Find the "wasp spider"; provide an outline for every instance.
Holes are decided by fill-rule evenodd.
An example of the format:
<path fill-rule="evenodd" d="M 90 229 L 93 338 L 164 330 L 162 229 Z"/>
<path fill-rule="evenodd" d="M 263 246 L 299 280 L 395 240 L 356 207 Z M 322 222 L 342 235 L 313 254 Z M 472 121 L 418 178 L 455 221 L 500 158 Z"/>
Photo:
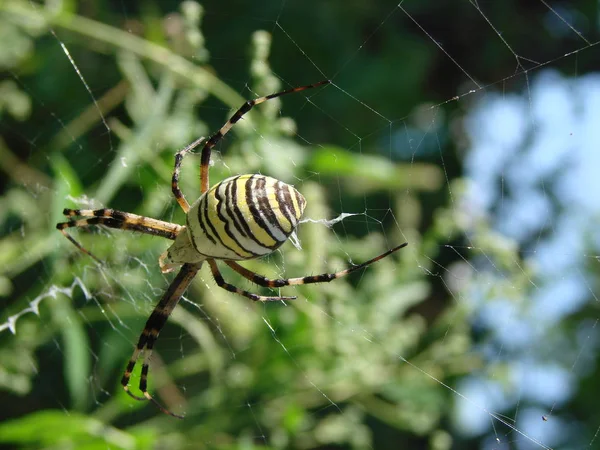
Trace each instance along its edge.
<path fill-rule="evenodd" d="M 66 232 L 67 228 L 100 225 L 112 228 L 136 231 L 173 240 L 171 247 L 160 257 L 159 262 L 163 272 L 171 271 L 176 266 L 182 267 L 149 317 L 123 375 L 121 383 L 125 391 L 136 400 L 151 400 L 164 413 L 181 418 L 164 407 L 147 391 L 149 363 L 153 347 L 166 321 L 204 262 L 208 263 L 217 286 L 255 301 L 293 300 L 297 297 L 263 296 L 249 292 L 225 282 L 215 261 L 221 260 L 239 274 L 257 285 L 272 288 L 293 285 L 328 282 L 361 269 L 404 247 L 405 243 L 363 263 L 338 272 L 288 279 L 269 279 L 245 268 L 236 262 L 256 258 L 273 252 L 285 242 L 298 226 L 306 204 L 304 197 L 292 186 L 278 180 L 258 174 L 239 175 L 224 180 L 209 189 L 209 166 L 211 150 L 243 115 L 256 105 L 280 96 L 328 84 L 326 80 L 315 84 L 290 89 L 248 101 L 242 105 L 220 130 L 205 142 L 203 138 L 198 139 L 179 151 L 176 155 L 171 187 L 174 197 L 186 214 L 186 226 L 179 225 L 112 209 L 86 210 L 66 208 L 63 212 L 66 217 L 84 217 L 57 224 L 57 228 L 79 249 L 99 261 Z M 201 196 L 191 207 L 180 190 L 178 181 L 183 157 L 204 142 L 201 153 Z M 129 389 L 128 383 L 136 362 L 144 352 L 139 389 L 144 396 L 134 395 Z"/>

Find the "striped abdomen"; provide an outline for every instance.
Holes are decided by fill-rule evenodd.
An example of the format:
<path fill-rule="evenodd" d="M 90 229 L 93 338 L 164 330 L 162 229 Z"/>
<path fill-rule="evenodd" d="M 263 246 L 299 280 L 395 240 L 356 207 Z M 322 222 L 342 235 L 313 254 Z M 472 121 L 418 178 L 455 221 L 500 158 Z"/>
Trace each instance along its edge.
<path fill-rule="evenodd" d="M 196 252 L 208 258 L 239 260 L 250 259 L 273 252 L 287 240 L 299 223 L 306 203 L 304 197 L 290 185 L 270 177 L 254 174 L 247 174 L 226 179 L 214 186 L 197 200 L 192 206 L 187 216 L 187 229 L 192 244 Z"/>

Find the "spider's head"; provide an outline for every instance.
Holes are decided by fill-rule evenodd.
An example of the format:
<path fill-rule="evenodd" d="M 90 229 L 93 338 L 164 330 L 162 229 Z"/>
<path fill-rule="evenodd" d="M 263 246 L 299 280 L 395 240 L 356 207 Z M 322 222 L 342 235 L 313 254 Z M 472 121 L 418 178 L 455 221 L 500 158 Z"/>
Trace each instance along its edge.
<path fill-rule="evenodd" d="M 201 262 L 206 259 L 206 258 L 195 250 L 191 242 L 189 234 L 186 227 L 182 227 L 173 244 L 164 252 L 159 256 L 159 265 L 163 273 L 168 273 L 185 263 L 196 263 Z"/>

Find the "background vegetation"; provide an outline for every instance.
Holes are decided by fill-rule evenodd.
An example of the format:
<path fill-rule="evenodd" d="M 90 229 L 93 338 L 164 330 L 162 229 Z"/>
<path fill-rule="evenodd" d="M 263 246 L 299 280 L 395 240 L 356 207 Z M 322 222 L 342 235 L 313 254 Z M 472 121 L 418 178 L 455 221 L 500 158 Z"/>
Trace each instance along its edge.
<path fill-rule="evenodd" d="M 0 268 L 1 321 L 0 346 L 0 444 L 10 448 L 479 448 L 485 437 L 457 433 L 454 386 L 470 372 L 491 370 L 476 345 L 488 338 L 474 327 L 472 305 L 461 298 L 472 293 L 468 276 L 452 285 L 451 268 L 475 257 L 451 249 L 472 243 L 503 276 L 484 296 L 526 297 L 536 273 L 515 243 L 498 235 L 484 218 L 464 218 L 463 134 L 460 123 L 465 104 L 445 101 L 472 88 L 454 62 L 429 41 L 402 10 L 384 2 L 139 2 L 45 2 L 6 0 L 0 4 L 1 129 Z M 173 153 L 192 140 L 215 131 L 245 99 L 330 77 L 336 86 L 268 102 L 238 124 L 213 156 L 212 182 L 237 173 L 264 173 L 293 183 L 308 199 L 308 218 L 332 218 L 343 212 L 364 212 L 333 227 L 305 223 L 299 232 L 302 252 L 287 244 L 280 253 L 245 265 L 268 276 L 294 276 L 334 271 L 408 240 L 410 247 L 358 274 L 330 284 L 283 290 L 300 298 L 288 304 L 254 304 L 218 289 L 204 270 L 161 334 L 151 370 L 151 390 L 171 409 L 187 414 L 183 422 L 163 415 L 149 404 L 133 402 L 119 387 L 120 376 L 146 318 L 172 277 L 161 275 L 155 260 L 168 244 L 160 239 L 96 229 L 73 234 L 108 264 L 99 266 L 72 247 L 54 228 L 64 207 L 109 207 L 181 223 L 185 220 L 170 194 Z M 515 58 L 497 34 L 490 32 L 470 2 L 446 1 L 409 5 L 417 23 L 444 42 L 444 50 L 468 70 L 475 67 L 483 85 L 501 80 L 515 68 Z M 509 1 L 487 6 L 486 15 L 522 55 L 533 54 L 540 63 L 572 50 L 572 36 L 555 37 L 541 27 L 537 33 L 524 33 L 546 8 L 542 3 Z M 600 418 L 591 414 L 588 399 L 600 394 L 595 375 L 588 374 L 583 394 L 575 393 L 568 409 L 589 443 Z M 182 187 L 190 200 L 198 190 L 198 159 L 192 156 L 185 163 Z M 594 69 L 594 59 L 581 55 L 574 70 L 572 59 L 554 61 L 555 68 L 580 76 Z M 523 87 L 523 77 L 486 88 L 508 92 Z M 572 11 L 592 16 L 593 1 L 570 2 Z M 420 145 L 391 145 L 398 129 Z M 575 320 L 561 324 L 569 337 L 576 336 Z M 245 288 L 259 290 L 227 271 L 227 277 Z M 599 318 L 597 310 L 578 311 L 581 317 Z M 517 70 L 536 66 L 536 61 L 520 60 Z M 513 404 L 504 414 L 514 417 Z"/>

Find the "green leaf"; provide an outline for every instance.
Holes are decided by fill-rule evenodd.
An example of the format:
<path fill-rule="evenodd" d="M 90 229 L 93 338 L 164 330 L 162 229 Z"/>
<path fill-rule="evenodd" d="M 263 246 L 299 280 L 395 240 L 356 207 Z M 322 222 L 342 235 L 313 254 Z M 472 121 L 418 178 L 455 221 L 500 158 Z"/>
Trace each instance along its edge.
<path fill-rule="evenodd" d="M 307 169 L 318 173 L 322 176 L 327 175 L 348 179 L 347 187 L 353 191 L 362 192 L 370 190 L 392 189 L 399 190 L 410 188 L 426 191 L 437 191 L 445 180 L 439 168 L 431 164 L 420 163 L 402 164 L 390 164 L 389 159 L 374 155 L 358 154 L 351 152 L 340 147 L 326 146 L 315 150 L 311 160 L 307 165 Z"/>
<path fill-rule="evenodd" d="M 138 436 L 119 430 L 100 421 L 78 414 L 68 413 L 62 410 L 46 410 L 27 415 L 23 417 L 0 424 L 0 442 L 25 445 L 34 445 L 42 447 L 58 445 L 62 448 L 74 448 L 87 450 L 112 448 L 125 449 L 143 448 L 151 442 L 148 429 Z"/>

